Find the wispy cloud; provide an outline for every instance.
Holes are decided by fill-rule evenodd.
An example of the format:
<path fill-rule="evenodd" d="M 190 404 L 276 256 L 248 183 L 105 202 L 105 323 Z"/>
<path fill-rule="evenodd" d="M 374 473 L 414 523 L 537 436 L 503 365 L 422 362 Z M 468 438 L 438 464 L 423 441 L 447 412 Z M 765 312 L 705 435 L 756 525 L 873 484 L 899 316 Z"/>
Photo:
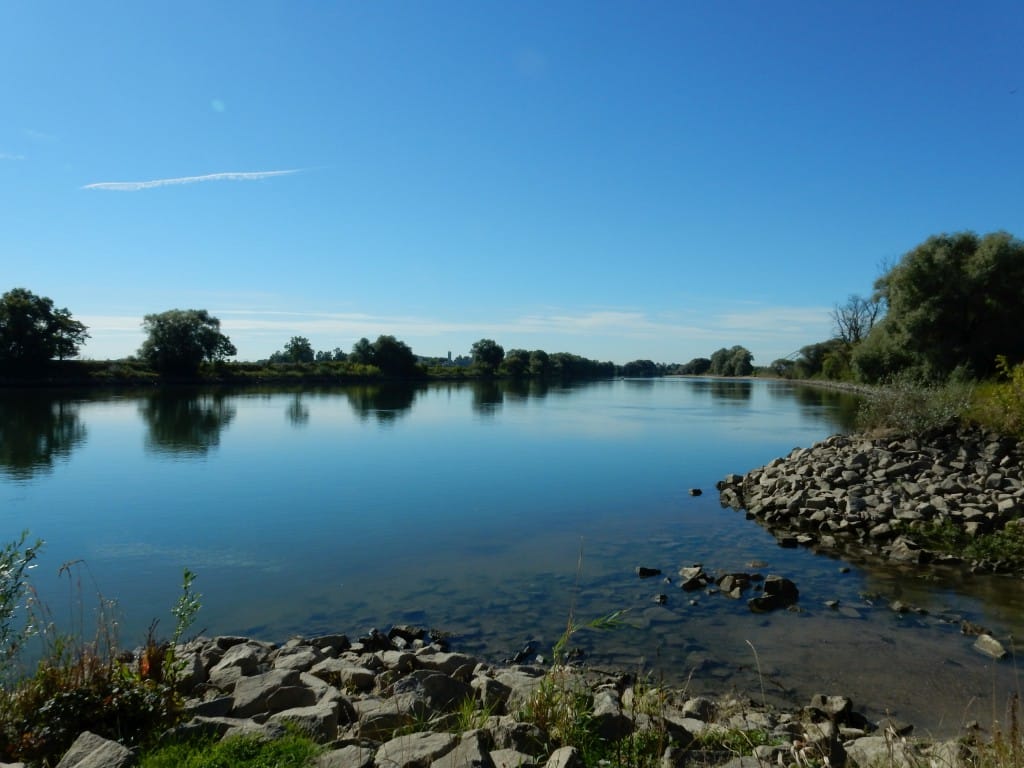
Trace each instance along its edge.
<path fill-rule="evenodd" d="M 374 338 L 383 333 L 396 335 L 421 354 L 434 354 L 447 349 L 467 350 L 474 339 L 492 337 L 508 348 L 512 346 L 571 352 L 603 359 L 646 357 L 667 361 L 683 362 L 695 356 L 708 356 L 717 348 L 741 344 L 752 350 L 758 363 L 766 363 L 831 335 L 828 307 L 723 306 L 719 311 L 651 313 L 631 308 L 568 309 L 552 308 L 478 321 L 462 318 L 355 312 L 296 312 L 246 308 L 220 309 L 213 303 L 210 311 L 222 320 L 222 330 L 232 338 L 243 359 L 259 359 L 280 348 L 291 335 L 307 335 L 317 348 L 346 347 L 360 337 Z M 89 354 L 114 357 L 130 353 L 142 342 L 141 316 L 119 315 L 97 315 L 81 318 L 92 334 Z"/>
<path fill-rule="evenodd" d="M 142 181 L 100 182 L 85 185 L 80 189 L 91 189 L 113 191 L 136 191 L 160 187 L 214 181 L 253 181 L 298 173 L 303 169 L 280 170 L 241 172 L 225 172 L 194 176 L 159 179 Z"/>
<path fill-rule="evenodd" d="M 10 153 L 0 152 L 0 161 L 8 160 L 13 161 L 19 161 L 25 159 L 24 155 Z"/>

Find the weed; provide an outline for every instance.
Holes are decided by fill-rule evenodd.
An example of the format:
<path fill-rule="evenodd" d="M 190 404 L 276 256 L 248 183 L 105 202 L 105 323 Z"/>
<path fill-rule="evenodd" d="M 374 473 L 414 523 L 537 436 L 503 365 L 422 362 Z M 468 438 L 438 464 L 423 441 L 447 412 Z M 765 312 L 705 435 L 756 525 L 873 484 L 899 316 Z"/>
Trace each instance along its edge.
<path fill-rule="evenodd" d="M 455 715 L 456 730 L 460 733 L 484 728 L 494 712 L 494 705 L 487 706 L 481 705 L 475 698 L 467 697 L 460 703 Z"/>
<path fill-rule="evenodd" d="M 972 399 L 973 389 L 970 384 L 951 381 L 941 385 L 923 384 L 905 376 L 895 378 L 882 387 L 872 390 L 866 394 L 859 410 L 857 419 L 859 428 L 864 430 L 881 429 L 893 429 L 905 434 L 920 435 L 934 429 L 940 429 L 958 421 L 967 411 Z"/>
<path fill-rule="evenodd" d="M 35 566 L 33 564 L 43 543 L 39 540 L 27 546 L 28 532 L 24 530 L 17 541 L 6 544 L 0 552 L 0 682 L 6 682 L 11 672 L 10 666 L 20 653 L 25 642 L 33 633 L 34 629 L 31 622 L 26 621 L 24 626 L 19 628 L 14 625 L 17 616 L 25 607 L 22 602 L 28 592 L 28 571 Z"/>
<path fill-rule="evenodd" d="M 33 763 L 44 763 L 58 758 L 84 729 L 129 745 L 145 745 L 178 719 L 182 704 L 174 686 L 181 668 L 174 656 L 174 645 L 157 641 L 153 622 L 139 664 L 119 657 L 114 604 L 99 593 L 95 634 L 88 641 L 81 578 L 87 567 L 81 560 L 63 564 L 58 574 L 68 577 L 71 588 L 71 633 L 57 632 L 49 609 L 36 598 L 27 613 L 43 641 L 42 656 L 33 673 L 0 688 L 0 760 L 18 760 Z M 186 571 L 183 595 L 174 612 L 177 619 L 176 641 L 187 628 L 200 605 L 192 590 L 194 575 Z M 7 585 L 6 594 L 22 595 L 29 589 L 23 572 L 13 567 L 7 575 L 16 576 L 21 586 L 17 590 Z M 24 546 L 24 535 L 18 544 L 10 545 L 5 551 Z"/>
<path fill-rule="evenodd" d="M 253 736 L 242 736 L 217 742 L 211 739 L 163 745 L 143 756 L 140 762 L 140 768 L 306 768 L 323 749 L 314 742 L 300 733 L 292 731 L 278 739 L 268 740 Z"/>

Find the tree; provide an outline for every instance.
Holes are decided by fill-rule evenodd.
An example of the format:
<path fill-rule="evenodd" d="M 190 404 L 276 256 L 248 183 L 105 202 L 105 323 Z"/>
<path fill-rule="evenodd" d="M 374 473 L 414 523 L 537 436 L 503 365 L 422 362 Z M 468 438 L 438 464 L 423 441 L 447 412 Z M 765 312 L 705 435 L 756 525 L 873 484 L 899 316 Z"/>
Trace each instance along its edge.
<path fill-rule="evenodd" d="M 41 364 L 56 357 L 60 359 L 77 356 L 80 347 L 89 336 L 85 325 L 73 319 L 70 312 L 65 308 L 55 309 L 51 298 L 38 296 L 23 288 L 15 288 L 5 293 L 0 299 L 0 363 L 16 366 L 29 366 Z"/>
<path fill-rule="evenodd" d="M 238 353 L 229 338 L 220 332 L 220 321 L 205 310 L 182 310 L 176 309 L 157 314 L 145 315 L 142 328 L 148 335 L 139 350 L 139 356 L 155 370 L 165 373 L 195 373 L 203 361 L 217 362 Z"/>
<path fill-rule="evenodd" d="M 518 378 L 523 376 L 528 373 L 530 362 L 530 353 L 522 349 L 512 349 L 505 353 L 504 358 L 500 366 L 503 373 L 508 376 L 514 378 Z"/>
<path fill-rule="evenodd" d="M 294 363 L 306 363 L 313 362 L 315 357 L 313 349 L 308 338 L 294 335 L 284 347 L 284 355 L 287 360 Z"/>
<path fill-rule="evenodd" d="M 848 297 L 847 301 L 843 306 L 835 305 L 831 315 L 834 331 L 837 337 L 850 345 L 855 345 L 865 338 L 872 329 L 880 313 L 882 305 L 878 295 L 868 299 L 855 294 Z"/>
<path fill-rule="evenodd" d="M 679 373 L 686 375 L 703 375 L 709 372 L 712 362 L 709 358 L 698 357 L 691 360 L 687 363 L 680 366 Z"/>
<path fill-rule="evenodd" d="M 416 358 L 411 348 L 403 342 L 398 340 L 393 335 L 380 335 L 373 345 L 373 363 L 384 373 L 388 375 L 410 375 L 416 371 Z"/>
<path fill-rule="evenodd" d="M 354 343 L 349 359 L 350 361 L 357 364 L 370 365 L 373 363 L 373 348 L 370 341 L 365 336 Z"/>
<path fill-rule="evenodd" d="M 984 376 L 994 372 L 998 355 L 1005 355 L 1011 360 L 1024 360 L 1024 314 L 1019 310 L 1024 303 L 1024 242 L 1002 231 L 980 237 L 972 232 L 933 236 L 903 256 L 901 260 L 875 282 L 876 298 L 888 307 L 886 315 L 853 351 L 853 368 L 860 377 L 871 382 L 903 371 L 927 379 L 941 379 L 959 370 L 969 375 Z"/>
<path fill-rule="evenodd" d="M 749 376 L 753 371 L 752 361 L 754 356 L 745 348 L 737 345 L 729 349 L 721 348 L 712 354 L 708 373 L 719 376 Z"/>
<path fill-rule="evenodd" d="M 471 353 L 474 365 L 487 374 L 493 374 L 503 360 L 505 352 L 502 346 L 490 339 L 481 339 L 473 344 L 471 348 Z"/>
<path fill-rule="evenodd" d="M 619 373 L 623 376 L 633 378 L 644 378 L 659 377 L 661 373 L 657 365 L 653 361 L 645 359 L 639 359 L 626 363 L 621 368 Z"/>
<path fill-rule="evenodd" d="M 549 375 L 551 368 L 550 357 L 545 351 L 537 349 L 530 352 L 529 367 L 529 372 L 531 376 L 543 377 Z"/>

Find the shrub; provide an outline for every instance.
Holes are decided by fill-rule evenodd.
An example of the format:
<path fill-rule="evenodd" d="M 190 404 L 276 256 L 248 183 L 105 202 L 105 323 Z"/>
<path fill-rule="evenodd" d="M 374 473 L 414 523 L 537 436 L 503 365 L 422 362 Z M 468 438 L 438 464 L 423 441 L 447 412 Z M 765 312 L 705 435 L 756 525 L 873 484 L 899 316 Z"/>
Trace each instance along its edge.
<path fill-rule="evenodd" d="M 972 385 L 964 383 L 948 383 L 940 385 L 921 384 L 908 377 L 897 377 L 884 386 L 872 391 L 866 395 L 859 410 L 857 420 L 859 428 L 866 430 L 881 429 L 892 429 L 904 434 L 919 435 L 932 430 L 944 428 L 957 421 L 966 413 L 972 397 Z"/>

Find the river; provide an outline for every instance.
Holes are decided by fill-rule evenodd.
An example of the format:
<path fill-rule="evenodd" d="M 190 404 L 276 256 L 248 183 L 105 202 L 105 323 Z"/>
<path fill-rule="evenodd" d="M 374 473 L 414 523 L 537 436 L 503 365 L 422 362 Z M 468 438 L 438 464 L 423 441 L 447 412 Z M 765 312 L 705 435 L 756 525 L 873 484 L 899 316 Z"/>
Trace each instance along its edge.
<path fill-rule="evenodd" d="M 919 732 L 954 733 L 970 719 L 988 720 L 1018 686 L 1013 662 L 994 662 L 976 652 L 952 620 L 965 617 L 1004 637 L 1024 630 L 1024 593 L 1019 582 L 993 577 L 911 574 L 877 566 L 850 564 L 802 549 L 785 549 L 755 523 L 719 505 L 714 484 L 728 472 L 742 473 L 833 433 L 851 429 L 856 397 L 779 382 L 668 378 L 598 382 L 564 387 L 496 382 L 297 389 L 0 394 L 0 496 L 6 542 L 25 529 L 46 541 L 33 582 L 57 624 L 89 636 L 100 596 L 115 603 L 121 645 L 137 645 L 154 618 L 167 636 L 184 567 L 195 572 L 203 606 L 196 626 L 207 634 L 243 634 L 280 642 L 292 634 L 357 633 L 395 623 L 415 623 L 449 632 L 454 647 L 498 662 L 531 643 L 546 657 L 572 617 L 578 625 L 620 609 L 626 625 L 615 631 L 580 630 L 571 640 L 593 665 L 637 672 L 700 692 L 736 691 L 791 704 L 818 692 L 845 694 L 870 715 L 888 713 L 917 724 Z M 799 610 L 757 615 L 722 594 L 688 594 L 659 577 L 639 579 L 635 567 L 659 568 L 674 582 L 678 568 L 700 562 L 710 571 L 775 573 L 789 578 L 800 588 Z M 898 615 L 887 606 L 896 598 L 928 611 Z"/>

